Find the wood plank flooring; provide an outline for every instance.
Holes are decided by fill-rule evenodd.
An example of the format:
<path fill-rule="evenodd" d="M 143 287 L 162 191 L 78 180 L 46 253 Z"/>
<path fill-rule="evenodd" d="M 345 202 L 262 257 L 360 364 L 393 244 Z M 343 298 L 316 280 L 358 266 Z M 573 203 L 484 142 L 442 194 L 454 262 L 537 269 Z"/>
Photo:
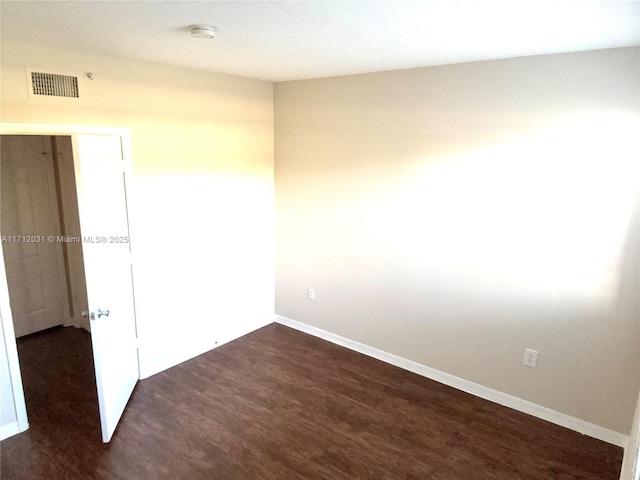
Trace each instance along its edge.
<path fill-rule="evenodd" d="M 60 328 L 18 341 L 31 429 L 1 443 L 1 479 L 71 479 L 279 479 L 508 479 L 618 479 L 622 458 L 622 449 L 472 396 L 367 357 L 279 325 L 274 324 L 139 383 L 110 445 L 101 444 L 89 335 L 80 329 Z"/>

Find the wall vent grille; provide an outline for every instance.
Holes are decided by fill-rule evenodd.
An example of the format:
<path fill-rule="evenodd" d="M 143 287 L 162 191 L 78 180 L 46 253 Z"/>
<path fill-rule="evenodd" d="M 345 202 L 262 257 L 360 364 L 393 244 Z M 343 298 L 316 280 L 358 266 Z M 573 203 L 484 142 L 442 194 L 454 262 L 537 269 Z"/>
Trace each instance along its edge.
<path fill-rule="evenodd" d="M 37 72 L 31 71 L 32 94 L 37 95 L 64 97 L 79 98 L 78 77 L 65 75 Z"/>

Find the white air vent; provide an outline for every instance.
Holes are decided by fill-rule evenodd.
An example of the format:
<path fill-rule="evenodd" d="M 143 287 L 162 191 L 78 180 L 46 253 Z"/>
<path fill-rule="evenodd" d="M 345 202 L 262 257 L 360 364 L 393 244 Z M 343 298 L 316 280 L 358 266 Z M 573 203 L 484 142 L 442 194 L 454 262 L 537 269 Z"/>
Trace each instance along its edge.
<path fill-rule="evenodd" d="M 33 99 L 38 98 L 59 98 L 80 99 L 81 82 L 78 76 L 60 73 L 49 73 L 40 69 L 35 69 L 25 68 L 28 92 L 29 97 Z"/>
<path fill-rule="evenodd" d="M 31 72 L 32 88 L 32 93 L 36 95 L 40 95 L 79 98 L 78 82 L 78 78 L 74 76 L 63 75 L 39 72 Z"/>

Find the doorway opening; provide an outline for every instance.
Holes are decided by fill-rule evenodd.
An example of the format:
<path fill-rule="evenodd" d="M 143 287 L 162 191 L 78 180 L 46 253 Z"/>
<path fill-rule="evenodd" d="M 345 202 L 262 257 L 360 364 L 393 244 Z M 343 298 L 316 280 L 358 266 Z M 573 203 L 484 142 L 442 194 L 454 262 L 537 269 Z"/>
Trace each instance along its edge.
<path fill-rule="evenodd" d="M 88 315 L 88 307 L 72 144 L 71 136 L 23 135 L 2 135 L 0 140 L 1 222 L 3 253 L 18 354 L 23 375 L 24 394 L 34 432 L 61 432 L 60 417 L 54 413 L 64 405 L 74 404 L 68 415 L 73 415 L 74 423 L 99 432 L 97 417 L 98 411 Z"/>
<path fill-rule="evenodd" d="M 81 316 L 88 308 L 72 147 L 71 136 L 3 135 L 1 139 L 1 225 L 4 256 L 16 338 L 60 325 L 81 327 L 90 331 L 88 319 Z"/>
<path fill-rule="evenodd" d="M 0 123 L 3 171 L 2 186 L 2 254 L 0 258 L 0 320 L 7 363 L 0 366 L 8 372 L 1 384 L 3 397 L 13 397 L 13 406 L 3 402 L 1 435 L 3 439 L 29 429 L 22 377 L 17 344 L 65 332 L 83 333 L 75 342 L 85 342 L 93 360 L 81 361 L 79 365 L 93 365 L 93 399 L 97 393 L 100 427 L 103 442 L 110 441 L 139 377 L 138 342 L 134 303 L 132 257 L 130 248 L 127 182 L 132 173 L 128 130 L 120 128 Z"/>

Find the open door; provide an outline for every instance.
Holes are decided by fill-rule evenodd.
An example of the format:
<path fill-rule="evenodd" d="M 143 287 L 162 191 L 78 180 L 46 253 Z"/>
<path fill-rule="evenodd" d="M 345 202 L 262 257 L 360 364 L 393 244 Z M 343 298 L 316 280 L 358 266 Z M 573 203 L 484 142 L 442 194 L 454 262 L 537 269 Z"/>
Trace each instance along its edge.
<path fill-rule="evenodd" d="M 103 441 L 109 443 L 139 377 L 138 359 L 127 207 L 121 137 L 114 135 L 81 135 L 73 136 L 74 158 L 88 302 L 99 407 Z"/>

